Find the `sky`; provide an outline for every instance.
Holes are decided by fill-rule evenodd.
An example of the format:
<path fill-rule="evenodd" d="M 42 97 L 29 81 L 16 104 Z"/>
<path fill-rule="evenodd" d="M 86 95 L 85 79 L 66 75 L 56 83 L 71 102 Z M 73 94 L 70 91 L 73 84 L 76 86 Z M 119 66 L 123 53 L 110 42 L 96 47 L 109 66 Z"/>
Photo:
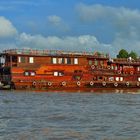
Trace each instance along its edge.
<path fill-rule="evenodd" d="M 98 51 L 108 53 L 112 56 L 116 56 L 121 49 L 125 49 L 129 52 L 134 51 L 140 56 L 140 1 L 138 0 L 0 0 L 0 50 L 11 49 L 21 49 L 25 48 L 38 49 L 65 50 L 63 51 L 83 51 L 94 52 Z"/>

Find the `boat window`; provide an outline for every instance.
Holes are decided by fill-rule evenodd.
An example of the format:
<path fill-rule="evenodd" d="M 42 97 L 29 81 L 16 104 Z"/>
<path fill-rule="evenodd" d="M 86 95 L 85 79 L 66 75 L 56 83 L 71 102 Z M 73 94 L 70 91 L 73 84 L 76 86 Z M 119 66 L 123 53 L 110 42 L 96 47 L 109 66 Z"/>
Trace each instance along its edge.
<path fill-rule="evenodd" d="M 120 81 L 123 81 L 123 77 L 120 77 Z"/>
<path fill-rule="evenodd" d="M 58 64 L 64 64 L 64 58 L 58 58 Z"/>
<path fill-rule="evenodd" d="M 116 81 L 119 81 L 119 77 L 116 77 Z"/>
<path fill-rule="evenodd" d="M 18 61 L 20 64 L 21 60 L 21 57 L 18 57 Z"/>
<path fill-rule="evenodd" d="M 120 68 L 121 71 L 123 69 L 121 65 Z"/>
<path fill-rule="evenodd" d="M 92 65 L 92 60 L 89 60 L 89 65 Z"/>
<path fill-rule="evenodd" d="M 64 60 L 66 65 L 68 63 L 68 59 L 66 58 Z"/>
<path fill-rule="evenodd" d="M 118 70 L 117 66 L 115 66 L 115 70 Z"/>
<path fill-rule="evenodd" d="M 29 76 L 29 72 L 27 71 L 25 72 L 24 73 L 25 76 Z"/>
<path fill-rule="evenodd" d="M 72 78 L 74 78 L 74 80 L 81 80 L 81 76 L 76 75 Z"/>
<path fill-rule="evenodd" d="M 52 62 L 53 64 L 57 64 L 57 58 L 52 58 Z"/>
<path fill-rule="evenodd" d="M 34 63 L 34 57 L 29 57 L 29 63 Z"/>
<path fill-rule="evenodd" d="M 32 76 L 35 76 L 35 72 L 30 72 L 31 77 Z"/>
<path fill-rule="evenodd" d="M 95 59 L 94 63 L 97 67 L 98 64 L 98 61 L 96 60 Z"/>
<path fill-rule="evenodd" d="M 114 81 L 114 77 L 109 77 L 109 81 Z"/>
<path fill-rule="evenodd" d="M 58 58 L 58 64 L 62 64 L 62 58 Z"/>
<path fill-rule="evenodd" d="M 25 63 L 25 57 L 21 56 L 18 57 L 18 62 L 21 63 Z"/>
<path fill-rule="evenodd" d="M 54 76 L 58 76 L 58 72 L 54 72 Z"/>
<path fill-rule="evenodd" d="M 58 75 L 60 76 L 64 76 L 64 72 L 59 72 Z"/>
<path fill-rule="evenodd" d="M 99 80 L 103 80 L 103 77 L 99 76 L 98 79 Z"/>
<path fill-rule="evenodd" d="M 138 77 L 138 81 L 140 81 L 140 77 Z"/>
<path fill-rule="evenodd" d="M 114 68 L 114 66 L 111 66 L 112 71 Z"/>
<path fill-rule="evenodd" d="M 54 76 L 64 76 L 64 72 L 60 72 L 56 71 L 54 72 Z"/>
<path fill-rule="evenodd" d="M 66 58 L 67 60 L 67 64 L 71 64 L 71 58 Z"/>
<path fill-rule="evenodd" d="M 78 64 L 78 58 L 74 58 L 74 64 Z"/>
<path fill-rule="evenodd" d="M 0 63 L 3 64 L 5 63 L 5 58 L 4 57 L 0 57 Z"/>

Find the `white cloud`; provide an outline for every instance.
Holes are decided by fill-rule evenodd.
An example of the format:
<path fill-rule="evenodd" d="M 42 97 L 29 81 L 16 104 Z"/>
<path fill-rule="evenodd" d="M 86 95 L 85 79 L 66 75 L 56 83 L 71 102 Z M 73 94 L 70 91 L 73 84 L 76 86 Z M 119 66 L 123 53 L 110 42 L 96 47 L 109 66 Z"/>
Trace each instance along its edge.
<path fill-rule="evenodd" d="M 23 48 L 42 49 L 60 50 L 69 51 L 84 51 L 93 52 L 97 51 L 110 53 L 111 56 L 116 56 L 119 50 L 123 48 L 129 51 L 129 50 L 133 50 L 140 54 L 140 40 L 138 26 L 133 26 L 133 24 L 131 25 L 129 30 L 125 30 L 121 29 L 116 33 L 116 36 L 114 40 L 108 44 L 105 44 L 101 42 L 93 35 L 89 35 L 69 36 L 60 37 L 56 36 L 48 36 L 46 37 L 40 34 L 34 35 L 29 34 L 25 33 L 17 34 L 17 30 L 16 29 L 9 20 L 3 17 L 0 17 L 0 38 L 1 40 L 0 45 L 0 49 L 15 48 Z M 54 20 L 55 18 L 51 21 L 57 22 L 56 23 L 60 21 L 61 23 L 61 18 L 56 20 Z M 136 15 L 134 19 L 138 19 Z M 9 37 L 13 37 L 12 39 Z"/>
<path fill-rule="evenodd" d="M 136 10 L 127 9 L 129 8 L 119 7 L 115 7 L 100 5 L 101 4 L 91 5 L 80 4 L 77 6 L 77 10 L 79 15 L 81 19 L 81 20 L 89 22 L 90 20 L 90 22 L 104 18 L 108 20 L 109 20 L 109 19 L 113 21 L 113 20 L 123 22 L 129 22 L 133 23 L 134 21 L 132 20 L 135 20 L 140 21 L 140 11 L 135 9 Z"/>
<path fill-rule="evenodd" d="M 79 4 L 77 7 L 77 11 L 80 19 L 84 24 L 89 23 L 93 23 L 93 24 L 97 22 L 99 25 L 100 26 L 105 26 L 106 24 L 111 25 L 111 28 L 109 28 L 107 27 L 109 31 L 112 30 L 113 33 L 114 31 L 114 39 L 110 44 L 112 47 L 112 51 L 116 53 L 118 53 L 119 50 L 123 48 L 129 51 L 129 50 L 133 50 L 138 52 L 139 54 L 140 52 L 140 35 L 139 37 L 140 31 L 140 10 L 136 9 L 131 9 L 123 7 L 114 7 L 101 5 L 99 4 L 95 5 L 91 5 Z"/>
<path fill-rule="evenodd" d="M 16 29 L 9 20 L 4 17 L 0 17 L 0 38 L 4 38 L 11 37 L 15 36 L 17 34 L 17 30 Z"/>
<path fill-rule="evenodd" d="M 73 36 L 61 37 L 61 38 L 56 36 L 52 36 L 44 37 L 40 35 L 31 35 L 24 33 L 22 33 L 19 38 L 18 41 L 18 45 L 23 48 L 29 48 L 44 49 L 62 50 L 69 51 L 102 51 L 108 52 L 110 48 L 110 45 L 104 44 L 99 43 L 99 42 L 95 36 L 86 35 L 78 36 Z"/>
<path fill-rule="evenodd" d="M 99 4 L 95 5 L 87 5 L 81 4 L 77 6 L 77 10 L 81 21 L 86 22 L 90 22 L 94 23 L 96 21 L 100 21 L 100 26 L 104 26 L 105 23 L 111 24 L 116 31 L 117 35 L 121 33 L 121 34 L 125 36 L 132 35 L 132 33 L 136 34 L 138 33 L 139 35 L 140 31 L 140 11 L 136 9 L 134 10 L 122 7 L 118 7 L 104 6 Z M 133 32 L 135 31 L 136 33 Z"/>
<path fill-rule="evenodd" d="M 59 26 L 57 25 L 61 24 L 62 20 L 59 16 L 53 15 L 52 16 L 48 16 L 48 21 L 52 24 L 56 26 Z"/>
<path fill-rule="evenodd" d="M 48 20 L 49 24 L 56 28 L 57 29 L 63 31 L 69 31 L 70 28 L 69 27 L 63 20 L 61 17 L 54 15 L 50 15 L 52 16 L 48 16 Z"/>

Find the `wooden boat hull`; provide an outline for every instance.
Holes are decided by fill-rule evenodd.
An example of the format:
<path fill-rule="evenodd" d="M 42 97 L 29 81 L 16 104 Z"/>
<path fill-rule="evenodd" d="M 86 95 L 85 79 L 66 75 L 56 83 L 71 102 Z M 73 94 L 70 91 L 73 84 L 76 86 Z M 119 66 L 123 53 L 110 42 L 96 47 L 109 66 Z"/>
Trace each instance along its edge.
<path fill-rule="evenodd" d="M 109 55 L 105 55 L 98 53 L 82 53 L 62 52 L 58 51 L 54 52 L 43 51 L 27 50 L 10 50 L 4 52 L 0 54 L 1 58 L 0 68 L 0 89 L 11 89 L 46 90 L 62 90 L 79 89 L 77 90 L 86 89 L 92 89 L 99 88 L 97 89 L 106 88 L 140 88 L 140 60 L 136 60 L 133 62 L 131 62 L 126 59 L 114 59 L 114 61 L 110 61 Z"/>

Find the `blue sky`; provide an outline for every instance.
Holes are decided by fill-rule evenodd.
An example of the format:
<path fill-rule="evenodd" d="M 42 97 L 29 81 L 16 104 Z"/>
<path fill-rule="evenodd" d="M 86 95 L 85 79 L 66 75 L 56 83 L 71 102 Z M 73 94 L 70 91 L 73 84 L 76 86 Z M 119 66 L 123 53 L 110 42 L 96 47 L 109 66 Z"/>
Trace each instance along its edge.
<path fill-rule="evenodd" d="M 140 55 L 140 0 L 1 0 L 0 3 L 0 49 L 17 48 L 52 49 L 78 51 L 98 51 L 110 53 L 113 57 L 117 54 L 120 49 L 125 49 L 128 51 L 134 50 Z"/>

